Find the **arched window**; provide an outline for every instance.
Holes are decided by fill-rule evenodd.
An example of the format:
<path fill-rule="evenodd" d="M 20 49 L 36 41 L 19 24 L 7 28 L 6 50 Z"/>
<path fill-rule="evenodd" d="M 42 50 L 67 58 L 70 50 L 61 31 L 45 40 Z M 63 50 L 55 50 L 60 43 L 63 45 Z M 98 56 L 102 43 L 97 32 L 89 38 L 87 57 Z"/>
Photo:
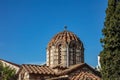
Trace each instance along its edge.
<path fill-rule="evenodd" d="M 61 64 L 61 44 L 59 44 L 58 47 L 58 64 Z"/>
<path fill-rule="evenodd" d="M 76 42 L 72 41 L 69 46 L 70 49 L 69 54 L 69 62 L 70 60 L 69 64 L 71 65 L 76 64 L 76 49 L 77 47 Z"/>
<path fill-rule="evenodd" d="M 72 48 L 73 54 L 73 64 L 76 64 L 76 45 L 74 43 Z"/>

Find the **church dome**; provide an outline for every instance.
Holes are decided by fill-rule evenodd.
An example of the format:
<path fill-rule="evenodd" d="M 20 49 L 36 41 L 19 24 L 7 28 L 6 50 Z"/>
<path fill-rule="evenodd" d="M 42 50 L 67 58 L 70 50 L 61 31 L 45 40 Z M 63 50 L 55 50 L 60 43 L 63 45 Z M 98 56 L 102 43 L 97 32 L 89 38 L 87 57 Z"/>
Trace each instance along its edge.
<path fill-rule="evenodd" d="M 54 36 L 48 44 L 48 48 L 54 45 L 56 45 L 60 42 L 62 42 L 64 44 L 71 44 L 69 43 L 73 41 L 79 43 L 77 44 L 81 44 L 82 47 L 83 45 L 80 39 L 79 40 L 79 36 L 78 38 L 74 33 L 67 30 L 63 30 L 65 31 L 60 32 Z"/>
<path fill-rule="evenodd" d="M 74 33 L 69 31 L 65 29 L 64 31 L 60 32 L 54 36 L 48 44 L 47 49 L 47 66 L 54 67 L 59 65 L 62 66 L 66 67 L 76 64 L 85 62 L 84 61 L 84 49 L 82 41 L 78 38 L 80 37 L 77 37 Z"/>

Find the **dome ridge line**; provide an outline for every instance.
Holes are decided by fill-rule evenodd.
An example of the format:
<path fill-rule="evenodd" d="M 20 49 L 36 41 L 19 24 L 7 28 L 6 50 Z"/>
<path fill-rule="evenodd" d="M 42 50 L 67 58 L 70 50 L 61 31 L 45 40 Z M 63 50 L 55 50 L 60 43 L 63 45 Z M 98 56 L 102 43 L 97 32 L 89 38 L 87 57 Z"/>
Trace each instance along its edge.
<path fill-rule="evenodd" d="M 60 41 L 64 41 L 65 43 L 69 43 L 74 40 L 82 44 L 81 40 L 80 40 L 78 36 L 77 38 L 77 35 L 70 31 L 66 30 L 63 31 L 58 33 L 51 39 L 52 40 L 48 43 L 48 47 L 49 47 L 56 44 L 56 43 Z"/>

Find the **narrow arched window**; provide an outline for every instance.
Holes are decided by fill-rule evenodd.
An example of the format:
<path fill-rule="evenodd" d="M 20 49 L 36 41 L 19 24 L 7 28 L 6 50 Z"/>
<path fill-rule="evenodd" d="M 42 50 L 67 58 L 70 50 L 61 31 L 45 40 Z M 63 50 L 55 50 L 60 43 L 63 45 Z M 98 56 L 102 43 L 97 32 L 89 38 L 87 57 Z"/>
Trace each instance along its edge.
<path fill-rule="evenodd" d="M 61 44 L 59 44 L 58 49 L 58 64 L 61 64 Z"/>
<path fill-rule="evenodd" d="M 74 43 L 72 48 L 73 54 L 73 64 L 76 64 L 76 45 Z"/>

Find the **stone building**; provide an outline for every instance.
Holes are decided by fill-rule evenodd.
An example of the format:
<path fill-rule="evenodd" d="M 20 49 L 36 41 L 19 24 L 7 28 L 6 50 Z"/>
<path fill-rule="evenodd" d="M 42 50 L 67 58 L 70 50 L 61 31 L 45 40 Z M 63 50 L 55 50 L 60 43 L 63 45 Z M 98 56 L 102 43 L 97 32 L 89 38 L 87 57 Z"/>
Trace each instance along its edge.
<path fill-rule="evenodd" d="M 76 64 L 69 67 L 65 67 L 67 68 L 60 66 L 58 68 L 58 66 L 54 68 L 48 67 L 50 66 L 42 65 L 38 65 L 26 64 L 22 65 L 19 73 L 17 74 L 19 75 L 18 80 L 101 80 L 100 77 L 100 73 L 97 71 L 96 71 L 91 67 L 87 64 L 85 63 L 79 63 L 81 64 Z"/>
<path fill-rule="evenodd" d="M 18 76 L 18 80 L 101 80 L 101 78 L 100 73 L 84 62 L 84 47 L 82 42 L 74 33 L 69 31 L 65 29 L 64 31 L 60 32 L 53 37 L 50 41 L 47 46 L 46 53 L 46 63 L 45 65 L 41 65 L 25 64 L 21 65 L 21 66 L 17 74 Z"/>
<path fill-rule="evenodd" d="M 12 69 L 16 70 L 16 74 L 18 72 L 21 66 L 12 62 L 7 61 L 2 59 L 0 59 L 0 62 L 3 63 L 3 66 L 8 66 Z"/>

